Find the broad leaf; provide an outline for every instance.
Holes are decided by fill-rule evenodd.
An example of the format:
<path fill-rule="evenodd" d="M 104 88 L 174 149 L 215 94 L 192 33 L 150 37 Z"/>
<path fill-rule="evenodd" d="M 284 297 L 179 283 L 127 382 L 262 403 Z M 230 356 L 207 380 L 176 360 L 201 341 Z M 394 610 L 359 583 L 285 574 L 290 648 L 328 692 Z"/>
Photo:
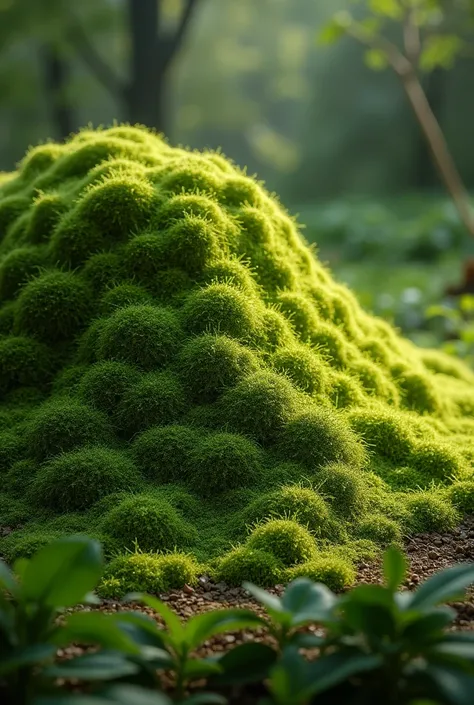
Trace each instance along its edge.
<path fill-rule="evenodd" d="M 201 659 L 190 659 L 185 663 L 184 674 L 186 680 L 194 680 L 204 678 L 222 673 L 222 669 L 219 663 L 213 660 Z"/>
<path fill-rule="evenodd" d="M 121 677 L 134 675 L 139 672 L 139 666 L 117 653 L 101 651 L 97 653 L 83 655 L 76 658 L 48 668 L 44 672 L 47 677 L 58 678 L 75 678 L 88 681 L 94 681 L 113 680 Z"/>
<path fill-rule="evenodd" d="M 268 675 L 270 668 L 274 666 L 277 658 L 277 652 L 268 645 L 256 642 L 249 642 L 242 644 L 227 652 L 218 662 L 222 670 L 221 674 L 212 679 L 212 683 L 230 685 L 249 683 L 264 680 Z"/>
<path fill-rule="evenodd" d="M 282 598 L 281 603 L 286 611 L 291 612 L 292 616 L 291 625 L 295 627 L 302 625 L 309 622 L 324 622 L 330 615 L 337 601 L 336 597 L 328 588 L 321 584 L 317 584 L 306 578 L 300 578 L 291 583 L 287 588 Z"/>
<path fill-rule="evenodd" d="M 12 572 L 4 562 L 0 559 L 0 589 L 5 589 L 14 596 L 16 595 L 19 587 Z"/>
<path fill-rule="evenodd" d="M 445 629 L 452 623 L 455 612 L 450 607 L 443 606 L 441 607 L 433 608 L 428 611 L 421 614 L 416 614 L 403 629 L 402 636 L 407 643 L 407 648 L 417 648 L 421 645 L 430 643 L 434 639 L 438 639 Z"/>
<path fill-rule="evenodd" d="M 220 695 L 213 693 L 197 693 L 181 701 L 180 705 L 226 705 L 227 699 Z"/>
<path fill-rule="evenodd" d="M 230 631 L 236 631 L 251 628 L 258 628 L 265 624 L 262 619 L 253 612 L 249 610 L 237 609 L 231 609 L 207 612 L 191 618 L 185 627 L 185 639 L 188 645 L 192 649 L 197 648 L 205 641 L 217 634 Z"/>
<path fill-rule="evenodd" d="M 383 664 L 383 658 L 378 655 L 349 655 L 336 653 L 328 656 L 321 657 L 317 661 L 308 664 L 309 683 L 305 690 L 305 693 L 308 700 L 315 695 L 346 681 L 349 678 L 355 675 L 380 668 Z"/>
<path fill-rule="evenodd" d="M 453 67 L 456 59 L 465 45 L 464 41 L 457 35 L 452 34 L 450 35 L 433 35 L 428 37 L 424 44 L 419 63 L 422 70 L 428 72 L 432 71 L 436 68 L 440 68 L 449 69 Z"/>
<path fill-rule="evenodd" d="M 75 695 L 47 696 L 36 698 L 31 705 L 143 705 L 172 705 L 172 701 L 167 696 L 135 686 L 125 684 L 115 686 L 106 690 L 100 695 Z"/>
<path fill-rule="evenodd" d="M 405 579 L 407 568 L 407 563 L 405 557 L 401 551 L 393 547 L 391 547 L 385 551 L 383 561 L 383 569 L 386 586 L 391 590 L 395 591 L 401 586 Z"/>
<path fill-rule="evenodd" d="M 276 614 L 284 611 L 281 600 L 277 597 L 258 587 L 248 582 L 244 582 L 242 587 L 246 590 L 261 604 L 265 606 L 270 614 Z"/>
<path fill-rule="evenodd" d="M 100 577 L 103 565 L 101 548 L 99 543 L 83 537 L 67 537 L 49 544 L 37 552 L 28 563 L 25 570 L 22 583 L 22 596 L 29 601 L 36 601 L 53 608 L 74 606 L 82 601 L 88 592 L 94 589 Z"/>
<path fill-rule="evenodd" d="M 69 616 L 64 626 L 56 630 L 52 637 L 52 641 L 60 647 L 74 642 L 85 644 L 97 644 L 104 648 L 116 650 L 132 654 L 138 654 L 140 650 L 138 646 L 131 637 L 124 632 L 114 618 L 116 616 L 97 612 L 78 612 Z"/>
<path fill-rule="evenodd" d="M 424 676 L 430 679 L 433 684 L 433 691 L 442 702 L 451 705 L 472 705 L 474 689 L 474 676 L 466 675 L 454 668 L 437 664 L 433 666 L 428 665 L 424 670 Z"/>
<path fill-rule="evenodd" d="M 381 50 L 377 49 L 370 49 L 364 52 L 364 60 L 366 65 L 371 69 L 375 71 L 382 71 L 386 69 L 389 65 L 389 61 L 387 56 L 385 52 Z"/>
<path fill-rule="evenodd" d="M 474 582 L 474 564 L 461 564 L 445 570 L 436 574 L 420 586 L 417 591 L 413 594 L 409 603 L 409 608 L 412 609 L 422 610 L 450 600 L 462 599 L 465 593 L 465 589 Z"/>
<path fill-rule="evenodd" d="M 394 20 L 399 19 L 403 16 L 404 10 L 399 0 L 368 0 L 368 8 L 374 13 Z"/>
<path fill-rule="evenodd" d="M 131 593 L 125 596 L 124 601 L 133 602 L 142 602 L 158 613 L 163 619 L 169 632 L 169 634 L 176 643 L 181 643 L 184 639 L 184 628 L 179 618 L 165 603 L 150 595 L 143 593 Z"/>
<path fill-rule="evenodd" d="M 36 664 L 40 664 L 54 657 L 56 650 L 54 646 L 49 644 L 40 644 L 16 650 L 9 654 L 7 658 L 3 657 L 0 661 L 0 675 L 4 676 L 9 673 L 20 669 L 25 666 Z"/>

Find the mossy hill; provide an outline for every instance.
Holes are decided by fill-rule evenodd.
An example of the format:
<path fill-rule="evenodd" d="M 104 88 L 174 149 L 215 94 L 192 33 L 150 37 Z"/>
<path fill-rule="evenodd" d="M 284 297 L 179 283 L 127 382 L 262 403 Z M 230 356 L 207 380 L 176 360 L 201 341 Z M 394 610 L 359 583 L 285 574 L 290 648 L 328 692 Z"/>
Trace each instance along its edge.
<path fill-rule="evenodd" d="M 335 559 L 353 560 L 409 533 L 449 528 L 474 506 L 474 374 L 460 363 L 438 352 L 419 349 L 400 336 L 389 324 L 364 312 L 348 289 L 334 281 L 275 197 L 218 153 L 196 153 L 173 147 L 141 128 L 117 127 L 100 131 L 82 131 L 65 144 L 45 144 L 30 150 L 15 172 L 0 180 L 0 524 L 4 529 L 0 552 L 10 561 L 60 534 L 84 532 L 101 537 L 110 555 L 139 546 L 140 550 L 192 554 L 235 583 L 247 578 L 271 582 L 291 571 L 316 573 L 324 555 L 332 572 Z M 337 575 L 353 575 L 348 567 Z"/>

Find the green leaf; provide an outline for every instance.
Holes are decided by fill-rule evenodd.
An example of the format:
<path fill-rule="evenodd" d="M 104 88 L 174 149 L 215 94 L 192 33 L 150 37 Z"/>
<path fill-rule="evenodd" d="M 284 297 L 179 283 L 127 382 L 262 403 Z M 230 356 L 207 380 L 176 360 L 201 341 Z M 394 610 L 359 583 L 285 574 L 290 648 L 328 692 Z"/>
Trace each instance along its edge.
<path fill-rule="evenodd" d="M 382 50 L 378 49 L 370 49 L 364 52 L 364 60 L 366 65 L 371 69 L 376 71 L 380 71 L 384 70 L 388 67 L 389 63 L 387 55 Z"/>
<path fill-rule="evenodd" d="M 149 645 L 163 649 L 166 649 L 167 642 L 165 632 L 159 628 L 155 620 L 142 613 L 134 611 L 128 612 L 119 612 L 112 615 L 108 615 L 117 625 L 124 632 L 138 645 Z"/>
<path fill-rule="evenodd" d="M 173 640 L 179 643 L 183 643 L 185 630 L 178 616 L 164 603 L 157 598 L 144 593 L 131 593 L 125 596 L 124 601 L 133 602 L 142 602 L 157 612 L 163 619 Z"/>
<path fill-rule="evenodd" d="M 213 693 L 197 693 L 181 701 L 180 705 L 226 705 L 227 699 L 220 695 Z"/>
<path fill-rule="evenodd" d="M 308 672 L 310 681 L 305 691 L 306 696 L 308 699 L 313 696 L 346 681 L 350 677 L 362 673 L 378 669 L 383 665 L 383 658 L 379 655 L 349 655 L 337 653 L 322 657 L 316 661 L 309 664 Z"/>
<path fill-rule="evenodd" d="M 4 589 L 13 595 L 16 595 L 19 587 L 12 572 L 4 562 L 0 559 L 0 589 Z"/>
<path fill-rule="evenodd" d="M 51 639 L 58 647 L 72 643 L 97 644 L 104 648 L 117 650 L 125 653 L 136 654 L 140 652 L 139 646 L 120 627 L 113 615 L 109 615 L 98 612 L 78 612 L 69 616 L 64 626 L 55 631 Z"/>
<path fill-rule="evenodd" d="M 445 629 L 451 624 L 456 613 L 450 608 L 443 606 L 413 616 L 408 613 L 410 620 L 409 624 L 405 627 L 402 633 L 402 637 L 408 644 L 408 649 L 414 649 L 420 646 L 432 643 L 434 639 L 438 640 Z"/>
<path fill-rule="evenodd" d="M 124 656 L 111 652 L 100 651 L 92 654 L 87 654 L 51 667 L 45 669 L 44 673 L 47 677 L 56 678 L 76 678 L 81 680 L 92 681 L 112 680 L 118 678 L 126 676 L 134 675 L 139 672 L 139 666 L 131 661 L 127 660 Z"/>
<path fill-rule="evenodd" d="M 326 25 L 319 33 L 317 39 L 318 44 L 325 46 L 328 46 L 336 43 L 341 37 L 345 36 L 346 32 L 346 28 L 333 19 L 333 20 Z"/>
<path fill-rule="evenodd" d="M 268 645 L 256 642 L 249 642 L 240 645 L 226 653 L 219 661 L 222 670 L 221 674 L 212 679 L 212 683 L 222 685 L 230 685 L 250 683 L 264 680 L 268 675 L 270 668 L 274 666 L 277 658 L 277 652 Z"/>
<path fill-rule="evenodd" d="M 243 588 L 249 592 L 258 602 L 266 607 L 270 615 L 274 615 L 285 611 L 279 598 L 256 586 L 247 582 L 243 582 Z"/>
<path fill-rule="evenodd" d="M 222 669 L 219 663 L 213 660 L 201 659 L 189 659 L 186 663 L 184 669 L 184 677 L 189 681 L 204 678 L 221 673 Z"/>
<path fill-rule="evenodd" d="M 368 6 L 372 13 L 396 20 L 402 18 L 404 10 L 399 0 L 368 0 Z"/>
<path fill-rule="evenodd" d="M 452 34 L 450 35 L 432 35 L 426 39 L 421 54 L 419 64 L 421 69 L 427 73 L 439 67 L 445 69 L 449 69 L 453 67 L 456 59 L 464 47 L 464 41 L 457 35 Z"/>
<path fill-rule="evenodd" d="M 188 645 L 192 649 L 197 648 L 205 641 L 217 634 L 229 631 L 235 631 L 248 628 L 259 628 L 266 623 L 253 612 L 249 610 L 237 609 L 230 609 L 228 610 L 220 610 L 201 614 L 190 619 L 185 628 L 185 639 Z"/>
<path fill-rule="evenodd" d="M 423 675 L 431 680 L 434 686 L 434 690 L 441 701 L 451 705 L 472 705 L 472 695 L 474 691 L 474 677 L 470 675 L 466 675 L 454 668 L 437 664 L 433 666 L 429 665 L 424 669 Z"/>
<path fill-rule="evenodd" d="M 447 569 L 435 575 L 422 584 L 412 596 L 409 605 L 410 609 L 422 610 L 450 600 L 461 599 L 464 595 L 465 589 L 474 583 L 474 564 L 461 564 Z"/>
<path fill-rule="evenodd" d="M 314 582 L 306 578 L 301 578 L 292 582 L 287 588 L 282 598 L 281 603 L 285 610 L 292 614 L 291 625 L 295 627 L 302 625 L 308 622 L 324 622 L 330 615 L 337 601 L 336 596 L 325 586 Z"/>
<path fill-rule="evenodd" d="M 391 547 L 385 551 L 383 561 L 383 569 L 386 586 L 391 590 L 395 591 L 401 586 L 405 579 L 407 570 L 407 563 L 404 554 L 399 550 L 394 547 Z"/>
<path fill-rule="evenodd" d="M 36 553 L 28 563 L 25 570 L 22 583 L 22 597 L 28 601 L 36 601 L 53 608 L 74 606 L 82 601 L 87 593 L 94 589 L 100 577 L 103 565 L 101 548 L 99 543 L 83 537 L 67 537 L 49 544 Z"/>
<path fill-rule="evenodd" d="M 164 694 L 146 690 L 133 685 L 123 684 L 106 689 L 101 695 L 74 695 L 48 696 L 40 697 L 34 700 L 32 705 L 143 705 L 172 705 L 172 701 Z"/>
<path fill-rule="evenodd" d="M 16 650 L 9 654 L 6 658 L 3 656 L 0 662 L 0 675 L 4 676 L 9 673 L 17 670 L 25 666 L 42 663 L 45 661 L 54 657 L 56 650 L 54 646 L 47 644 L 39 644 Z"/>

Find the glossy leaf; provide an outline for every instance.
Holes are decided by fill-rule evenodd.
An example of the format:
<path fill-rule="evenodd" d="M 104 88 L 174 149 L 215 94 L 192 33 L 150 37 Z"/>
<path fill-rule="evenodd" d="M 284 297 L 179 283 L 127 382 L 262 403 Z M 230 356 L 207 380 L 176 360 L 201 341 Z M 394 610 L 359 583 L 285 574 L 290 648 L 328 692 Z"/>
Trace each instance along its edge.
<path fill-rule="evenodd" d="M 126 634 L 112 616 L 98 612 L 78 612 L 69 616 L 64 626 L 54 633 L 53 640 L 56 645 L 66 645 L 72 642 L 87 644 L 98 644 L 104 648 L 118 650 L 127 653 L 139 653 L 139 648 L 132 638 Z"/>
<path fill-rule="evenodd" d="M 169 631 L 170 636 L 177 642 L 182 642 L 184 638 L 184 628 L 179 618 L 165 603 L 150 595 L 143 593 L 129 593 L 124 599 L 124 601 L 133 602 L 141 602 L 152 608 L 154 610 L 162 617 Z"/>
<path fill-rule="evenodd" d="M 275 664 L 277 657 L 276 651 L 266 644 L 255 642 L 249 642 L 240 645 L 229 651 L 219 660 L 219 664 L 222 670 L 221 674 L 212 679 L 212 682 L 218 684 L 241 684 L 254 682 L 264 680 L 268 675 L 269 671 Z"/>
<path fill-rule="evenodd" d="M 273 595 L 262 589 L 248 582 L 243 582 L 243 588 L 245 589 L 261 604 L 265 606 L 270 614 L 275 614 L 284 612 L 281 600 L 277 596 Z"/>
<path fill-rule="evenodd" d="M 470 586 L 474 581 L 474 564 L 462 564 L 454 566 L 434 575 L 419 587 L 412 597 L 409 603 L 410 609 L 422 610 L 436 605 L 445 602 L 462 598 L 464 596 L 466 588 Z"/>
<path fill-rule="evenodd" d="M 237 609 L 230 609 L 204 613 L 190 619 L 185 628 L 185 639 L 188 645 L 192 649 L 196 648 L 205 641 L 217 634 L 230 631 L 237 631 L 242 629 L 257 628 L 261 627 L 264 622 L 253 612 L 249 610 Z"/>
<path fill-rule="evenodd" d="M 93 681 L 112 680 L 121 677 L 135 675 L 139 670 L 139 666 L 119 654 L 111 652 L 97 652 L 99 653 L 87 654 L 51 667 L 45 670 L 45 676 L 55 678 L 75 678 L 88 681 Z"/>
<path fill-rule="evenodd" d="M 292 618 L 291 623 L 294 627 L 302 625 L 308 622 L 323 622 L 328 619 L 336 603 L 337 599 L 333 593 L 326 587 L 320 584 L 316 584 L 307 578 L 300 578 L 291 583 L 287 588 L 282 598 L 281 603 L 284 609 L 292 614 Z"/>
<path fill-rule="evenodd" d="M 443 703 L 451 705 L 472 705 L 474 689 L 474 676 L 466 675 L 454 668 L 442 666 L 438 664 L 435 666 L 428 665 L 423 674 L 433 682 L 433 691 Z"/>
<path fill-rule="evenodd" d="M 38 551 L 28 563 L 25 570 L 22 583 L 22 594 L 26 600 L 39 602 L 53 608 L 74 606 L 82 601 L 87 593 L 94 589 L 100 577 L 103 565 L 101 548 L 99 543 L 83 537 L 69 537 L 52 542 Z"/>

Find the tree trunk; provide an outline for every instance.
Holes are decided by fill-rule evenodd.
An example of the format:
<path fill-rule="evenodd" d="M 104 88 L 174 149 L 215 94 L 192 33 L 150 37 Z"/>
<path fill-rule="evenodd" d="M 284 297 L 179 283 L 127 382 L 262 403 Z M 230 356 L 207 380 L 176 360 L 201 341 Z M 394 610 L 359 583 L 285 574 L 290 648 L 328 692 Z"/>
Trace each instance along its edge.
<path fill-rule="evenodd" d="M 160 3 L 156 0 L 128 0 L 128 9 L 131 34 L 131 59 L 129 84 L 125 93 L 126 112 L 128 119 L 132 124 L 139 123 L 163 132 L 165 128 L 165 99 L 164 95 L 165 79 L 160 53 L 158 39 L 159 35 Z"/>
<path fill-rule="evenodd" d="M 41 47 L 40 56 L 44 84 L 51 120 L 54 126 L 54 130 L 58 139 L 62 140 L 67 138 L 71 134 L 75 128 L 73 113 L 71 106 L 68 101 L 66 93 L 69 76 L 68 66 L 53 44 L 48 43 Z"/>
<path fill-rule="evenodd" d="M 424 191 L 436 188 L 439 183 L 436 177 L 436 171 L 433 170 L 433 159 L 431 151 L 426 141 L 420 132 L 418 124 L 416 139 L 417 143 L 416 152 L 415 177 L 415 187 L 419 190 Z M 443 105 L 444 97 L 444 93 L 445 77 L 442 69 L 437 69 L 427 77 L 425 91 L 431 110 L 439 122 Z"/>

